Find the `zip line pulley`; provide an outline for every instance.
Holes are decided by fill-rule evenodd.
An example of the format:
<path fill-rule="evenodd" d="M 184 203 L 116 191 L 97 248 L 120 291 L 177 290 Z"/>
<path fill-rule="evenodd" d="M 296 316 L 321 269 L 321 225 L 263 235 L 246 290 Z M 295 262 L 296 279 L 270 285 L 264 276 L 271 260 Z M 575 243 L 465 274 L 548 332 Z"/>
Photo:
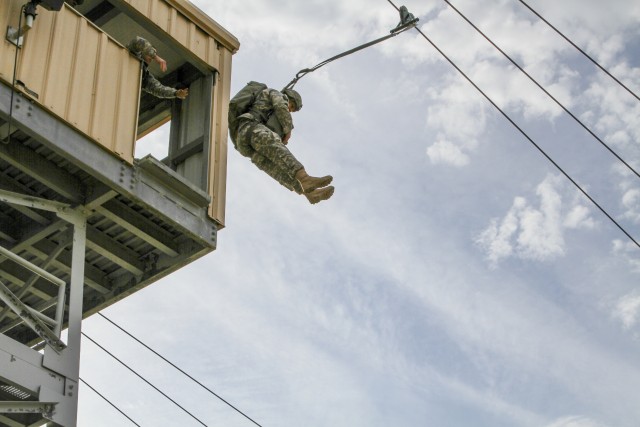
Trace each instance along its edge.
<path fill-rule="evenodd" d="M 416 26 L 419 19 L 414 17 L 405 6 L 401 6 L 399 10 L 400 16 L 400 22 L 395 28 L 391 30 L 389 34 L 336 55 L 321 62 L 313 67 L 300 70 L 296 75 L 293 80 L 286 85 L 283 89 L 292 89 L 299 80 L 307 74 L 314 71 L 331 62 L 384 41 L 393 37 Z"/>

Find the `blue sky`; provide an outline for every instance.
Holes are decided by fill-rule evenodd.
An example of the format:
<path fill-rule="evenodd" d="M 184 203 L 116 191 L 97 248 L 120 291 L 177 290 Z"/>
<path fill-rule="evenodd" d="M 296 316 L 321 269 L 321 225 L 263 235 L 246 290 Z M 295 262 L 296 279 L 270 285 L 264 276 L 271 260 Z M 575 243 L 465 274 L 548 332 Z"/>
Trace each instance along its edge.
<path fill-rule="evenodd" d="M 294 117 L 295 127 L 289 147 L 313 175 L 333 174 L 336 192 L 330 200 L 313 206 L 267 177 L 231 148 L 229 155 L 226 228 L 220 232 L 217 251 L 104 311 L 109 316 L 265 426 L 636 427 L 640 416 L 640 249 L 608 220 L 414 30 L 307 75 L 297 85 L 305 105 Z M 638 241 L 640 237 L 640 181 L 441 1 L 405 1 L 405 5 L 420 19 L 420 28 Z M 300 70 L 354 46 L 386 34 L 399 20 L 388 1 L 198 0 L 193 2 L 238 37 L 242 45 L 233 62 L 233 92 L 254 79 L 280 89 Z M 515 0 L 476 1 L 457 0 L 453 3 L 621 156 L 639 171 L 640 102 L 613 82 Z M 638 94 L 640 71 L 638 52 L 640 5 L 630 1 L 530 0 L 531 5 Z M 141 372 L 209 425 L 247 426 L 251 423 L 179 375 L 96 316 L 84 321 L 84 331 Z M 81 376 L 143 425 L 188 426 L 197 424 L 90 344 L 83 341 Z M 80 426 L 126 426 L 129 422 L 88 389 L 80 393 Z M 163 152 L 164 129 L 141 143 L 151 152 Z"/>

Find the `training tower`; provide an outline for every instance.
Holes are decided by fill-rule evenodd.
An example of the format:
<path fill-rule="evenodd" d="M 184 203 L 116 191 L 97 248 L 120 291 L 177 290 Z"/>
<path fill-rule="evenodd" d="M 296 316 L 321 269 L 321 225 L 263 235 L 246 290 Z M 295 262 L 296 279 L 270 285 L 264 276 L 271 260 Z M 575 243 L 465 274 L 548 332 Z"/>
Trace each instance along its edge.
<path fill-rule="evenodd" d="M 82 319 L 110 305 L 216 249 L 217 231 L 224 225 L 227 141 L 227 112 L 230 88 L 231 58 L 240 45 L 236 38 L 187 0 L 85 0 L 74 7 L 59 0 L 0 0 L 0 28 L 4 34 L 0 43 L 0 357 L 0 426 L 76 425 Z M 170 66 L 164 74 L 152 65 L 152 71 L 165 85 L 190 87 L 190 95 L 185 101 L 160 99 L 140 93 L 141 64 L 124 46 L 137 34 L 150 41 Z M 171 123 L 166 158 L 134 158 L 135 141 L 167 122 Z"/>

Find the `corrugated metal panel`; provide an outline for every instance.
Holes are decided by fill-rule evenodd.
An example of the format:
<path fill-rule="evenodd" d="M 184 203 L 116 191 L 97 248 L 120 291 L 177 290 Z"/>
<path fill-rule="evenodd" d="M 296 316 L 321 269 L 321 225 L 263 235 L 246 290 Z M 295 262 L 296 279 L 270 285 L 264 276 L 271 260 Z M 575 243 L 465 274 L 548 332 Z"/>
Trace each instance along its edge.
<path fill-rule="evenodd" d="M 232 52 L 222 47 L 218 50 L 221 67 L 219 77 L 214 94 L 214 102 L 212 110 L 212 123 L 215 124 L 215 131 L 212 133 L 210 166 L 209 175 L 209 193 L 212 197 L 212 201 L 209 209 L 209 215 L 220 224 L 224 226 L 225 222 L 226 182 L 227 171 L 228 109 L 230 99 L 231 79 L 231 64 Z"/>
<path fill-rule="evenodd" d="M 45 88 L 46 78 L 49 72 L 50 50 L 53 39 L 53 20 L 55 15 L 50 12 L 44 11 L 39 14 L 37 24 L 29 31 L 25 37 L 25 41 L 19 56 L 18 79 L 25 83 L 28 88 L 38 94 L 40 103 L 42 103 L 42 96 Z"/>
<path fill-rule="evenodd" d="M 83 23 L 80 27 L 79 39 L 84 40 L 76 48 L 77 55 L 83 58 L 84 64 L 78 61 L 76 61 L 73 73 L 73 84 L 71 88 L 71 98 L 69 108 L 69 115 L 72 124 L 84 133 L 89 135 L 92 121 L 93 113 L 92 108 L 87 108 L 86 101 L 83 99 L 82 94 L 93 94 L 94 90 L 98 52 L 96 48 L 99 44 L 103 34 L 91 30 L 90 25 L 87 21 L 83 21 Z"/>
<path fill-rule="evenodd" d="M 122 0 L 152 21 L 186 49 L 194 54 L 201 60 L 213 68 L 219 69 L 219 55 L 216 48 L 216 44 L 222 44 L 236 51 L 239 45 L 236 39 L 209 17 L 197 9 L 189 8 L 184 2 L 170 2 L 159 0 Z"/>
<path fill-rule="evenodd" d="M 78 39 L 78 29 L 82 20 L 76 15 L 62 12 L 53 14 L 51 38 L 48 66 L 46 76 L 40 93 L 42 103 L 60 117 L 66 118 L 67 106 L 70 96 L 72 72 L 77 57 L 76 46 Z M 31 49 L 33 44 L 38 43 L 39 47 L 42 39 L 32 40 L 29 32 L 28 43 L 25 47 L 25 51 Z M 21 71 L 30 66 L 23 62 L 20 75 L 24 75 Z M 45 47 L 38 49 L 38 54 L 46 55 L 47 52 L 41 51 Z M 36 28 L 39 28 L 41 22 L 37 21 Z"/>
<path fill-rule="evenodd" d="M 65 6 L 60 12 L 51 12 L 40 8 L 38 17 L 33 27 L 26 35 L 24 46 L 21 50 L 17 77 L 30 91 L 37 93 L 37 102 L 87 135 L 104 147 L 130 163 L 133 159 L 139 97 L 140 73 L 140 64 L 126 49 L 69 7 Z M 4 42 L 1 57 L 12 57 L 10 44 Z M 11 6 L 21 2 L 12 0 Z"/>
<path fill-rule="evenodd" d="M 157 1 L 163 1 L 169 4 L 181 13 L 187 17 L 187 19 L 194 23 L 209 35 L 218 40 L 221 44 L 234 53 L 239 49 L 240 43 L 234 36 L 209 16 L 204 13 L 189 1 L 187 0 L 154 0 Z"/>
<path fill-rule="evenodd" d="M 126 0 L 130 5 L 140 11 L 147 16 L 149 16 L 150 7 L 150 3 L 156 1 L 154 0 Z"/>
<path fill-rule="evenodd" d="M 161 2 L 153 2 L 149 18 L 164 31 L 168 33 L 170 17 L 172 8 L 167 3 Z"/>
<path fill-rule="evenodd" d="M 7 41 L 4 36 L 4 32 L 8 26 L 17 27 L 19 18 L 20 10 L 22 3 L 15 1 L 10 1 L 2 0 L 0 3 L 0 23 L 3 33 L 2 42 L 0 42 L 0 78 L 2 78 L 6 81 L 12 81 L 15 51 L 15 46 Z"/>
<path fill-rule="evenodd" d="M 120 45 L 66 5 L 61 12 L 55 13 L 41 9 L 36 24 L 29 34 L 20 55 L 19 78 L 31 90 L 37 93 L 40 103 L 109 150 L 128 162 L 132 163 L 139 97 L 140 68 L 138 62 Z M 218 71 L 212 104 L 211 122 L 213 126 L 209 156 L 209 170 L 206 179 L 208 191 L 212 198 L 208 216 L 224 225 L 226 193 L 227 131 L 227 115 L 230 89 L 232 53 L 239 47 L 237 40 L 205 14 L 181 0 L 121 0 L 149 19 L 211 68 Z M 13 45 L 3 40 L 0 46 L 0 76 L 10 82 L 13 68 Z M 18 13 L 22 0 L 0 0 L 0 11 L 3 20 L 17 26 Z M 190 142 L 196 135 L 183 135 L 183 141 Z M 189 123 L 186 129 L 200 128 L 199 123 Z M 198 115 L 190 115 L 188 120 L 194 120 Z M 192 96 L 198 92 L 192 87 Z M 190 177 L 199 182 L 196 176 Z"/>
<path fill-rule="evenodd" d="M 208 51 L 207 47 L 209 42 L 210 37 L 203 31 L 195 25 L 196 24 L 191 23 L 189 29 L 190 30 L 189 35 L 190 37 L 188 42 L 190 50 L 194 53 L 201 59 L 206 62 L 209 62 L 209 58 L 207 58 Z"/>
<path fill-rule="evenodd" d="M 169 30 L 169 34 L 175 38 L 181 44 L 188 49 L 189 45 L 189 30 L 191 23 L 180 13 L 176 9 L 172 9 L 171 14 Z"/>
<path fill-rule="evenodd" d="M 141 79 L 141 70 L 140 63 L 131 57 L 125 49 L 125 55 L 121 50 L 122 62 L 120 72 L 117 117 L 117 121 L 114 123 L 115 127 L 114 137 L 116 143 L 115 150 L 121 157 L 126 158 L 131 162 L 133 158 L 137 128 L 139 101 L 139 91 Z"/>

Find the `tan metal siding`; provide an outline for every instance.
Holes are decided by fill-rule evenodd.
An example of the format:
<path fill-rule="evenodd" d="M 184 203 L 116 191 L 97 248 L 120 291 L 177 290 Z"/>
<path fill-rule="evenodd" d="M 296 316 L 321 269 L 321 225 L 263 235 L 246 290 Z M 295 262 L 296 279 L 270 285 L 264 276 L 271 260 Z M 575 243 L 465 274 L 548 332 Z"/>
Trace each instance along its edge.
<path fill-rule="evenodd" d="M 120 155 L 120 157 L 133 159 L 137 128 L 139 103 L 139 90 L 141 83 L 141 70 L 140 63 L 129 55 L 127 51 L 123 58 L 120 73 L 118 103 L 117 111 L 116 131 L 114 132 L 115 142 L 115 146 L 114 151 Z"/>
<path fill-rule="evenodd" d="M 44 11 L 39 14 L 37 24 L 26 34 L 24 45 L 20 52 L 18 70 L 18 79 L 25 83 L 28 88 L 38 94 L 40 102 L 46 106 L 43 101 L 43 97 L 46 84 L 46 79 L 49 72 L 49 64 L 51 57 L 50 51 L 53 40 L 54 24 L 54 13 Z"/>
<path fill-rule="evenodd" d="M 162 2 L 153 2 L 152 5 L 151 11 L 149 15 L 150 19 L 163 30 L 166 32 L 168 32 L 171 13 L 172 8 L 166 3 Z"/>
<path fill-rule="evenodd" d="M 239 49 L 240 43 L 233 35 L 194 5 L 189 0 L 154 0 L 157 1 L 162 1 L 167 3 L 184 15 L 190 21 L 194 23 L 209 35 L 219 41 L 222 45 L 233 53 L 234 53 Z"/>
<path fill-rule="evenodd" d="M 0 45 L 0 78 L 8 82 L 11 82 L 13 77 L 13 72 L 15 52 L 15 46 L 6 40 L 4 36 L 8 26 L 17 27 L 19 19 L 20 9 L 24 2 L 0 0 L 0 22 L 2 33 Z"/>
<path fill-rule="evenodd" d="M 191 51 L 197 55 L 202 61 L 208 62 L 207 53 L 208 53 L 207 48 L 209 36 L 194 24 L 192 22 L 189 28 L 190 32 L 189 47 Z"/>
<path fill-rule="evenodd" d="M 147 16 L 149 16 L 150 7 L 150 3 L 154 1 L 155 0 L 128 0 L 126 1 L 132 5 L 130 6 L 132 6 L 140 11 Z"/>
<path fill-rule="evenodd" d="M 226 187 L 227 168 L 228 130 L 228 107 L 230 99 L 231 79 L 231 64 L 232 52 L 221 46 L 219 50 L 220 60 L 221 67 L 219 77 L 214 94 L 214 102 L 212 110 L 212 121 L 215 125 L 211 143 L 212 144 L 209 177 L 209 192 L 212 197 L 212 201 L 208 215 L 224 227 L 225 221 Z"/>
<path fill-rule="evenodd" d="M 191 9 L 195 6 L 179 1 L 151 0 L 122 0 L 153 22 L 187 50 L 193 53 L 201 60 L 212 68 L 219 69 L 220 65 L 216 46 L 220 44 L 233 51 L 237 50 L 239 44 L 235 38 L 200 11 Z"/>
<path fill-rule="evenodd" d="M 53 24 L 54 30 L 52 34 L 51 53 L 48 65 L 48 75 L 51 76 L 55 73 L 56 79 L 47 79 L 43 82 L 42 101 L 51 111 L 61 117 L 67 117 L 66 113 L 70 90 L 72 83 L 72 72 L 77 54 L 75 49 L 78 38 L 78 29 L 80 25 L 80 19 L 72 14 L 64 13 L 54 14 Z"/>
<path fill-rule="evenodd" d="M 65 5 L 60 12 L 52 12 L 39 8 L 39 13 L 33 27 L 26 35 L 24 45 L 20 52 L 17 77 L 29 90 L 37 94 L 36 101 L 121 158 L 132 164 L 133 158 L 140 85 L 140 64 L 126 49 L 69 7 Z M 3 1 L 1 12 L 19 10 L 21 0 Z M 2 58 L 13 58 L 14 46 L 4 41 L 0 46 Z M 7 75 L 7 61 L 2 60 L 2 78 L 9 82 L 13 79 Z M 10 19 L 3 13 L 4 20 Z"/>
<path fill-rule="evenodd" d="M 219 43 L 213 38 L 208 38 L 207 49 L 207 61 L 215 70 L 220 70 L 220 56 L 218 51 L 218 47 Z"/>
<path fill-rule="evenodd" d="M 34 28 L 28 34 L 24 49 L 20 52 L 18 79 L 24 82 L 29 89 L 38 93 L 38 102 L 116 155 L 129 162 L 133 161 L 134 144 L 139 99 L 140 65 L 123 47 L 66 5 L 61 12 L 55 13 L 40 9 Z M 212 101 L 210 167 L 207 178 L 209 193 L 212 197 L 208 215 L 223 226 L 225 219 L 227 156 L 227 116 L 230 91 L 232 54 L 240 47 L 237 39 L 191 4 L 182 0 L 121 0 L 153 22 L 169 36 L 218 73 Z M 14 46 L 3 40 L 0 44 L 0 78 L 11 83 L 13 68 Z M 0 0 L 0 16 L 3 24 L 17 26 L 18 14 L 24 0 Z M 196 157 L 189 162 L 198 163 Z"/>
<path fill-rule="evenodd" d="M 180 13 L 177 10 L 173 9 L 171 14 L 170 29 L 170 33 L 180 44 L 188 49 L 189 47 L 189 29 L 192 24 Z"/>
<path fill-rule="evenodd" d="M 84 21 L 80 28 L 79 39 L 84 41 L 76 47 L 77 56 L 84 58 L 84 62 L 76 61 L 73 73 L 73 84 L 71 88 L 71 97 L 68 112 L 72 124 L 85 134 L 89 134 L 93 116 L 93 108 L 87 108 L 87 103 L 82 94 L 90 94 L 93 99 L 95 91 L 95 80 L 98 52 L 96 48 L 99 44 L 102 34 L 89 28 L 90 24 Z M 92 99 L 89 103 L 92 107 L 95 103 Z"/>

